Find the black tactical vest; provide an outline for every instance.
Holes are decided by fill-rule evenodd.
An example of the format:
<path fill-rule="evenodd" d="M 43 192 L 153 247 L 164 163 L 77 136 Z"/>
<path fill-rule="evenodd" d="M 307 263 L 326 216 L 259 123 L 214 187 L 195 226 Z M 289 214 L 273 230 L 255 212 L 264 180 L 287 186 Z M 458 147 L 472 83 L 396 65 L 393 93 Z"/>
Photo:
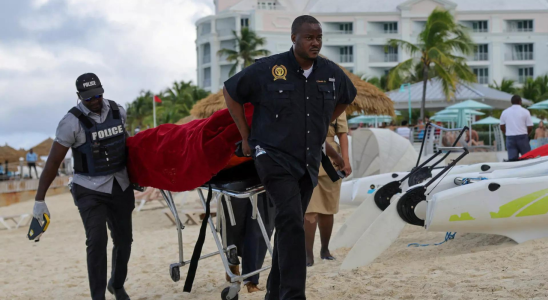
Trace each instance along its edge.
<path fill-rule="evenodd" d="M 126 163 L 125 130 L 123 121 L 120 116 L 119 106 L 113 101 L 108 100 L 110 105 L 108 115 L 103 123 L 97 123 L 83 114 L 77 107 L 73 107 L 69 112 L 78 118 L 85 132 L 86 138 L 85 143 L 76 148 L 72 148 L 74 160 L 74 169 L 75 173 L 91 176 L 109 175 L 121 170 L 125 167 Z"/>

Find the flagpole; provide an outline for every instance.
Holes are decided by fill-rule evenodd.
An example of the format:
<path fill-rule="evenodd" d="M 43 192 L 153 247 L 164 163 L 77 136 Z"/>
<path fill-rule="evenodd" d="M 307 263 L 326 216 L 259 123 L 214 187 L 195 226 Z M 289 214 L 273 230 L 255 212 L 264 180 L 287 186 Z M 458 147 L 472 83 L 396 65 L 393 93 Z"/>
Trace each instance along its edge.
<path fill-rule="evenodd" d="M 153 124 L 155 128 L 156 126 L 156 112 L 155 108 L 156 104 L 155 106 L 156 100 L 155 102 L 154 94 L 152 98 L 153 102 Z"/>

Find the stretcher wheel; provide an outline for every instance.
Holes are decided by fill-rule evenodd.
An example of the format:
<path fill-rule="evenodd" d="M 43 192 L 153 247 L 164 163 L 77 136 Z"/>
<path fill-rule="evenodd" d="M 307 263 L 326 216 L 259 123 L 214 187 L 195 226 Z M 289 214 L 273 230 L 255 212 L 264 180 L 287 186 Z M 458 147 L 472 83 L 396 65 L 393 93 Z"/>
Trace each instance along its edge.
<path fill-rule="evenodd" d="M 226 287 L 221 293 L 221 299 L 224 300 L 238 300 L 238 294 L 237 294 L 232 298 L 230 298 L 228 297 L 230 290 L 231 287 Z"/>
<path fill-rule="evenodd" d="M 401 193 L 400 185 L 400 181 L 393 181 L 378 189 L 374 196 L 374 200 L 377 206 L 383 211 L 390 205 L 390 201 L 392 197 L 398 193 Z"/>
<path fill-rule="evenodd" d="M 171 279 L 175 282 L 178 282 L 180 279 L 180 268 L 178 264 L 173 264 L 171 265 L 170 266 L 170 275 Z"/>

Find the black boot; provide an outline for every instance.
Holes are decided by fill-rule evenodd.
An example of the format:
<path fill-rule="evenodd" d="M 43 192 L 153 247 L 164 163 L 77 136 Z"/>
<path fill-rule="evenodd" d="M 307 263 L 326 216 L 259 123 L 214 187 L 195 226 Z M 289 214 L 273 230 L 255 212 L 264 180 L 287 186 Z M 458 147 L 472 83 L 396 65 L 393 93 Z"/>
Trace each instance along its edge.
<path fill-rule="evenodd" d="M 114 295 L 116 300 L 130 300 L 130 298 L 123 287 L 119 289 L 115 289 L 112 285 L 112 279 L 110 279 L 107 286 L 107 290 L 112 294 Z"/>

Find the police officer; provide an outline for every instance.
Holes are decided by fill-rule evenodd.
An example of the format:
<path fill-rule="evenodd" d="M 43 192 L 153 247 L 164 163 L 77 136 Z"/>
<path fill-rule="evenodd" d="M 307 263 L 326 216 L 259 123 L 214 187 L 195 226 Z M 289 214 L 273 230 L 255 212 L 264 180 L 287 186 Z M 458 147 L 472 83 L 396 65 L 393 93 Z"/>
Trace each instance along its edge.
<path fill-rule="evenodd" d="M 325 140 L 329 124 L 337 118 L 355 98 L 356 90 L 350 80 L 336 64 L 319 56 L 322 45 L 322 29 L 320 23 L 312 16 L 300 16 L 294 20 L 291 30 L 292 48 L 287 52 L 261 59 L 226 81 L 223 91 L 228 108 L 238 127 L 243 139 L 242 145 L 244 154 L 253 156 L 258 174 L 275 206 L 276 211 L 273 262 L 267 285 L 268 292 L 265 299 L 305 299 L 306 266 L 305 237 L 303 226 L 303 217 L 317 180 L 321 158 L 322 146 Z M 243 103 L 250 102 L 255 106 L 251 130 L 247 125 L 244 114 Z M 335 163 L 340 166 L 344 166 L 344 161 L 335 153 L 338 158 Z M 333 157 L 333 148 L 326 146 L 329 156 Z"/>
<path fill-rule="evenodd" d="M 45 200 L 45 195 L 58 170 L 69 148 L 72 148 L 74 163 L 74 174 L 71 191 L 82 219 L 86 234 L 88 276 L 92 300 L 104 300 L 107 286 L 107 223 L 110 230 L 114 246 L 112 256 L 112 270 L 107 290 L 118 299 L 130 299 L 123 287 L 127 274 L 127 267 L 130 256 L 132 240 L 132 212 L 135 206 L 135 200 L 126 168 L 125 138 L 128 136 L 125 129 L 126 113 L 124 109 L 113 101 L 103 98 L 104 89 L 98 77 L 92 73 L 87 73 L 78 77 L 76 81 L 77 94 L 81 102 L 67 113 L 58 125 L 55 142 L 53 144 L 40 180 L 33 213 L 34 217 L 42 220 L 44 212 L 50 215 Z"/>

